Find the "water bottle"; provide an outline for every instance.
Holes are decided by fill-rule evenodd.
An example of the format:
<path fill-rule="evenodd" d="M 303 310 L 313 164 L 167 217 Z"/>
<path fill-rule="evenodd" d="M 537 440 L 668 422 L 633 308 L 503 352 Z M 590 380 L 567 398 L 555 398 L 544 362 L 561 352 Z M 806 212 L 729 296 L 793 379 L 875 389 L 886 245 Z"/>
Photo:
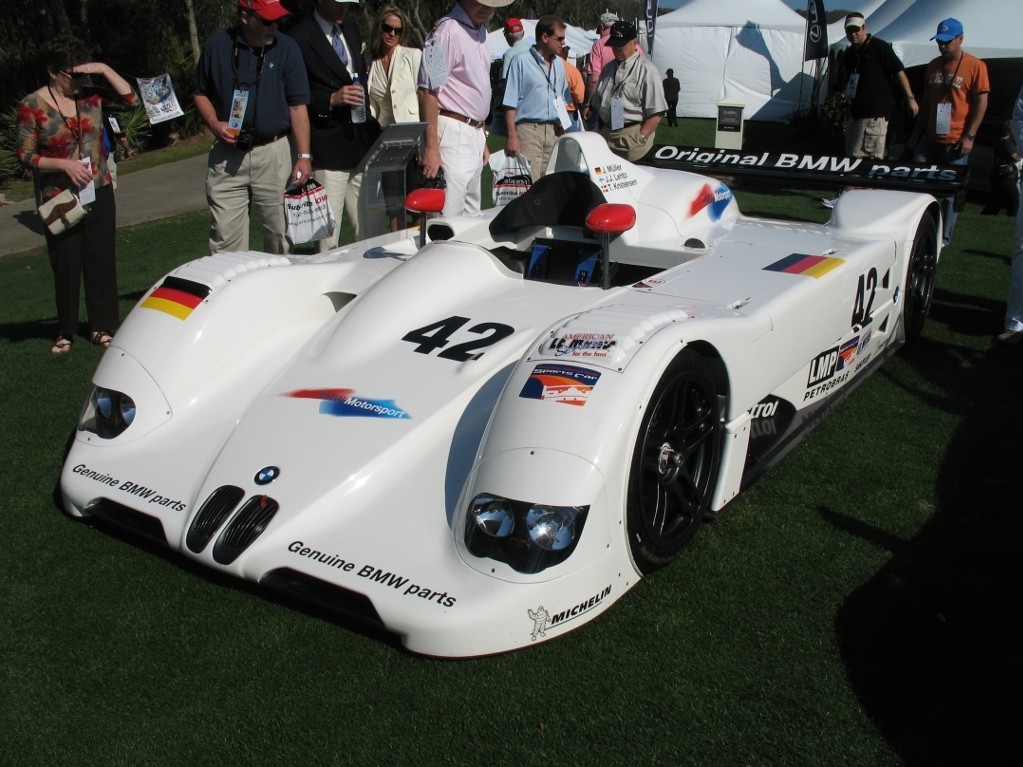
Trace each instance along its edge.
<path fill-rule="evenodd" d="M 363 97 L 360 105 L 351 107 L 351 112 L 352 122 L 356 124 L 361 124 L 366 122 L 366 104 L 365 91 L 363 91 Z M 360 78 L 358 73 L 353 74 L 353 84 L 361 86 Z"/>

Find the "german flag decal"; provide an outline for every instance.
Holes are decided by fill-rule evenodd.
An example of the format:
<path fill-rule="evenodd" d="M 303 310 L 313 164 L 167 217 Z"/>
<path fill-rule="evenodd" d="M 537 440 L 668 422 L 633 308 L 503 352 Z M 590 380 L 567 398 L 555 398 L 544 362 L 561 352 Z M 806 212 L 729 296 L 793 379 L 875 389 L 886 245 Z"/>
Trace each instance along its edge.
<path fill-rule="evenodd" d="M 144 308 L 152 309 L 166 313 L 184 321 L 191 313 L 211 292 L 211 288 L 202 284 L 174 277 L 167 277 L 160 286 L 153 291 L 140 305 Z"/>
<path fill-rule="evenodd" d="M 828 272 L 838 267 L 844 263 L 843 259 L 812 255 L 800 254 L 792 254 L 766 267 L 765 270 L 804 275 L 815 278 L 819 278 Z"/>

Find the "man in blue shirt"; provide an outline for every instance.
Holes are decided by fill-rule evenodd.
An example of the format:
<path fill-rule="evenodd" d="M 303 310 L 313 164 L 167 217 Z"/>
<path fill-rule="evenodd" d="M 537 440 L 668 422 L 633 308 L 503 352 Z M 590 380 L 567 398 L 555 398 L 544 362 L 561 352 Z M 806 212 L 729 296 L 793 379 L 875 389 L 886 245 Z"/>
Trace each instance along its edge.
<path fill-rule="evenodd" d="M 557 139 L 571 124 L 566 105 L 571 101 L 563 59 L 559 56 L 565 40 L 565 23 L 554 15 L 545 15 L 537 21 L 535 32 L 535 45 L 512 60 L 509 68 L 503 103 L 508 136 L 504 152 L 510 156 L 521 154 L 527 159 L 534 180 L 543 175 Z"/>

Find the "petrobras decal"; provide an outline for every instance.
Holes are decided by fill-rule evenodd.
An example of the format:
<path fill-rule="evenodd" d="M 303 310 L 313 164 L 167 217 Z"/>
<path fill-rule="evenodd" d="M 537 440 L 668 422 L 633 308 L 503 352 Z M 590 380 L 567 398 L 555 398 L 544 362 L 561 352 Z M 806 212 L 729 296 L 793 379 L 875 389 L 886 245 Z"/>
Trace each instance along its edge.
<path fill-rule="evenodd" d="M 540 352 L 546 356 L 580 358 L 592 358 L 605 359 L 612 353 L 617 344 L 614 333 L 574 332 L 567 332 L 562 335 L 554 335 L 540 347 Z"/>
<path fill-rule="evenodd" d="M 552 614 L 541 605 L 535 610 L 527 608 L 527 614 L 532 623 L 531 640 L 535 642 L 538 637 L 546 637 L 546 629 L 557 627 L 583 616 L 597 608 L 611 592 L 612 587 L 609 585 L 601 591 L 571 607 Z"/>
<path fill-rule="evenodd" d="M 732 194 L 729 188 L 723 184 L 718 184 L 715 189 L 708 182 L 701 189 L 690 205 L 689 217 L 692 217 L 705 210 L 711 221 L 718 222 L 732 198 Z"/>
<path fill-rule="evenodd" d="M 352 389 L 336 388 L 338 389 L 303 389 L 287 393 L 282 396 L 295 398 L 320 400 L 319 413 L 340 417 L 366 417 L 396 419 L 411 419 L 411 415 L 392 400 L 363 398 Z"/>
<path fill-rule="evenodd" d="M 840 347 L 834 347 L 818 355 L 810 364 L 807 382 L 807 388 L 804 394 L 804 402 L 808 402 L 828 393 L 845 382 L 849 378 L 851 371 L 845 367 L 845 363 L 841 364 Z"/>
<path fill-rule="evenodd" d="M 601 374 L 597 371 L 575 366 L 552 364 L 537 364 L 530 375 L 519 395 L 522 398 L 553 401 L 571 405 L 581 406 L 585 405 L 591 391 Z"/>

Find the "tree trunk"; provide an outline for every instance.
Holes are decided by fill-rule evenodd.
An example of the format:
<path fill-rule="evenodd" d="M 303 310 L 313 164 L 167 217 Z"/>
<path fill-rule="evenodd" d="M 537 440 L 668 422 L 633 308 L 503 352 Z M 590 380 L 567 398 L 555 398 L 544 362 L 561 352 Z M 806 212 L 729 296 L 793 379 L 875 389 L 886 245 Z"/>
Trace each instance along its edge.
<path fill-rule="evenodd" d="M 194 9 L 193 0 L 185 0 L 187 12 L 187 17 L 189 40 L 192 53 L 193 64 L 197 66 L 201 51 Z"/>

